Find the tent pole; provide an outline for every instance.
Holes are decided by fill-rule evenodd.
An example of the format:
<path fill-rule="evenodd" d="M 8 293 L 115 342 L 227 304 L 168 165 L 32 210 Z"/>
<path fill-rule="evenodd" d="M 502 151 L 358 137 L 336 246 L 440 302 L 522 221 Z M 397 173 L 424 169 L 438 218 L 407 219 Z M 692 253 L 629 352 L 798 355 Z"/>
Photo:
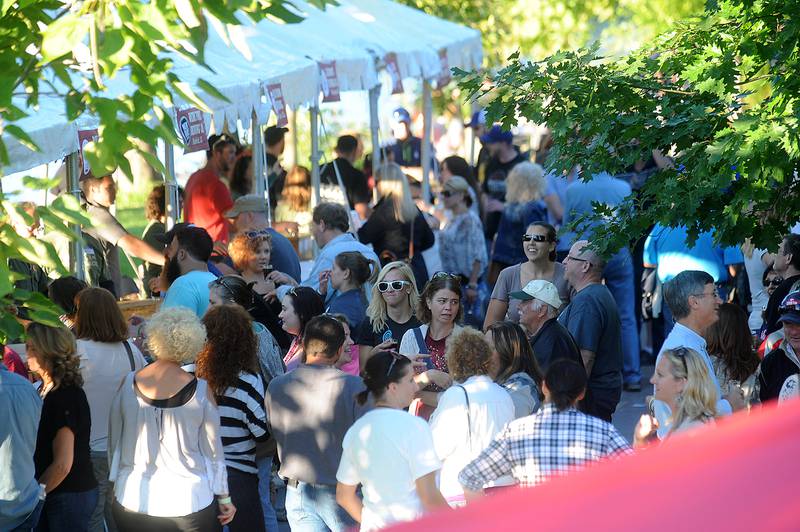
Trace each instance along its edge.
<path fill-rule="evenodd" d="M 262 153 L 264 149 L 262 136 L 255 112 L 253 112 L 251 119 L 252 162 L 253 166 L 253 177 L 255 188 L 254 193 L 264 197 L 267 188 L 264 177 L 265 176 L 264 167 L 264 158 Z"/>
<path fill-rule="evenodd" d="M 79 280 L 85 280 L 85 274 L 83 250 L 83 242 L 81 234 L 81 227 L 76 224 L 70 224 L 72 229 L 75 233 L 76 239 L 70 243 L 69 250 L 69 269 Z M 78 152 L 67 155 L 66 167 L 67 175 L 67 185 L 70 193 L 74 195 L 79 202 L 81 201 L 81 193 L 79 183 L 79 174 L 80 176 Z"/>
<path fill-rule="evenodd" d="M 319 118 L 319 106 L 315 104 L 309 108 L 311 135 L 311 152 L 310 156 L 311 172 L 314 206 L 318 205 L 321 201 L 320 190 L 320 173 L 319 164 L 320 160 L 319 145 L 319 132 L 318 128 Z"/>
<path fill-rule="evenodd" d="M 432 108 L 432 88 L 429 81 L 423 79 L 423 134 L 421 155 L 422 161 L 422 187 L 423 201 L 428 205 L 430 201 L 430 179 L 432 152 L 431 138 L 433 113 Z"/>
<path fill-rule="evenodd" d="M 174 145 L 165 141 L 164 144 L 164 160 L 165 172 L 164 177 L 166 193 L 166 231 L 170 230 L 177 222 L 179 217 L 179 196 L 178 187 L 175 175 L 174 152 Z"/>
<path fill-rule="evenodd" d="M 382 85 L 378 85 L 369 90 L 369 104 L 370 126 L 372 149 L 372 161 L 373 175 L 381 164 L 381 154 L 379 135 L 380 126 L 378 110 L 378 103 Z"/>

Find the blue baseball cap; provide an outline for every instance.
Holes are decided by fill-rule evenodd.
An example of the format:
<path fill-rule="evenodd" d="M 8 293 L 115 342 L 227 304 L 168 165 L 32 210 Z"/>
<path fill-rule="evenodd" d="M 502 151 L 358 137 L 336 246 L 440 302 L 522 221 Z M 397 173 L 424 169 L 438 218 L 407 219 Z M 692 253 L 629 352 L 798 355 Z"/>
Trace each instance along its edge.
<path fill-rule="evenodd" d="M 782 301 L 779 307 L 779 313 L 780 315 L 779 322 L 785 323 L 800 324 L 800 291 L 795 291 L 788 294 Z"/>
<path fill-rule="evenodd" d="M 402 107 L 398 107 L 393 111 L 392 115 L 392 119 L 397 123 L 406 122 L 404 123 L 411 124 L 411 118 L 409 113 L 406 109 Z"/>
<path fill-rule="evenodd" d="M 500 143 L 502 142 L 510 144 L 513 142 L 513 134 L 509 131 L 504 131 L 500 125 L 494 125 L 488 132 L 480 137 L 480 141 L 484 144 Z"/>
<path fill-rule="evenodd" d="M 476 112 L 472 114 L 471 121 L 464 123 L 464 127 L 468 127 L 473 128 L 486 124 L 485 111 L 481 110 Z"/>

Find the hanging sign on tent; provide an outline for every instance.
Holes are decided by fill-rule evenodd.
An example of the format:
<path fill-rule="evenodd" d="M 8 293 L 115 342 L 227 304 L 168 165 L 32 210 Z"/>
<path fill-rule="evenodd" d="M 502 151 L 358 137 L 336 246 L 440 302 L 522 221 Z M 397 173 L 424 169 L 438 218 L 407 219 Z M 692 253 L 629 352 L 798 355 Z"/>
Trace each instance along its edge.
<path fill-rule="evenodd" d="M 438 51 L 440 66 L 440 73 L 437 79 L 437 83 L 439 88 L 443 87 L 445 85 L 450 82 L 451 78 L 450 68 L 447 55 L 447 49 L 442 49 Z"/>
<path fill-rule="evenodd" d="M 99 138 L 98 129 L 91 129 L 89 130 L 78 130 L 79 155 L 80 171 L 79 180 L 82 180 L 92 175 L 89 163 L 84 156 L 84 149 L 88 143 L 96 141 Z"/>
<path fill-rule="evenodd" d="M 389 53 L 384 56 L 384 62 L 388 73 L 392 82 L 392 94 L 400 94 L 404 92 L 403 84 L 396 53 Z"/>
<path fill-rule="evenodd" d="M 202 111 L 194 107 L 176 111 L 176 116 L 179 134 L 185 146 L 184 153 L 186 154 L 209 149 L 208 136 Z"/>
<path fill-rule="evenodd" d="M 318 62 L 318 66 L 320 71 L 320 89 L 323 95 L 323 102 L 336 102 L 340 101 L 340 89 L 336 69 L 336 60 L 326 62 Z"/>
<path fill-rule="evenodd" d="M 267 85 L 267 90 L 272 106 L 273 111 L 276 113 L 277 119 L 277 127 L 283 127 L 288 124 L 288 119 L 285 101 L 283 96 L 281 84 L 279 83 Z"/>

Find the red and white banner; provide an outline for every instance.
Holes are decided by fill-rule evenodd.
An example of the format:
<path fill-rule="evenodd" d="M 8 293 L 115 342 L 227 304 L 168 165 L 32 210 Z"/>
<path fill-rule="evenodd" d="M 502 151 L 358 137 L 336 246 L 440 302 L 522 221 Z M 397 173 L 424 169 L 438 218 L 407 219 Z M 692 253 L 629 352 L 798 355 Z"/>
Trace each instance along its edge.
<path fill-rule="evenodd" d="M 99 136 L 97 129 L 91 129 L 87 130 L 78 130 L 79 154 L 80 173 L 79 180 L 82 180 L 88 177 L 92 176 L 91 169 L 89 163 L 84 156 L 84 148 L 89 143 L 98 140 Z"/>
<path fill-rule="evenodd" d="M 185 109 L 176 111 L 176 117 L 178 132 L 185 146 L 185 154 L 209 149 L 208 139 L 203 112 L 196 108 L 192 107 Z"/>
<path fill-rule="evenodd" d="M 392 94 L 400 94 L 404 92 L 403 84 L 396 53 L 391 53 L 385 54 L 384 59 L 386 70 L 390 77 L 392 82 Z"/>
<path fill-rule="evenodd" d="M 336 102 L 340 101 L 340 88 L 336 68 L 336 60 L 326 62 L 318 62 L 318 65 L 320 73 L 320 89 L 323 95 L 323 102 Z"/>
<path fill-rule="evenodd" d="M 267 85 L 267 90 L 272 106 L 272 108 L 277 117 L 277 127 L 285 127 L 288 123 L 288 118 L 285 100 L 283 96 L 281 84 L 279 83 Z"/>

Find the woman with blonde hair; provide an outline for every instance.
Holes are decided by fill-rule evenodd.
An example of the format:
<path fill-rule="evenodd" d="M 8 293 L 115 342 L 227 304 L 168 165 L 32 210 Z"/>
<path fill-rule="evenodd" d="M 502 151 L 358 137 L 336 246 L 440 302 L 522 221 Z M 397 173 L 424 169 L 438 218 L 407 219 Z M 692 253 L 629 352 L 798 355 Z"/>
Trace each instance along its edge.
<path fill-rule="evenodd" d="M 407 178 L 400 166 L 394 163 L 388 163 L 379 167 L 375 174 L 378 192 L 381 198 L 368 219 L 358 231 L 359 240 L 363 243 L 372 245 L 384 265 L 397 260 L 405 260 L 410 262 L 418 286 L 423 286 L 429 276 L 421 252 L 432 247 L 435 241 L 434 235 L 423 214 L 417 207 L 412 197 Z"/>
<path fill-rule="evenodd" d="M 182 366 L 195 360 L 205 345 L 206 331 L 196 314 L 189 309 L 176 307 L 163 310 L 153 315 L 146 324 L 147 346 L 156 360 L 148 366 L 127 376 L 112 403 L 109 421 L 109 478 L 114 484 L 114 519 L 119 531 L 160 530 L 216 531 L 234 518 L 236 510 L 229 495 L 227 474 L 220 432 L 220 415 L 208 382 L 185 371 Z"/>
<path fill-rule="evenodd" d="M 438 405 L 430 419 L 430 423 L 436 454 L 443 464 L 439 481 L 439 489 L 452 507 L 464 504 L 464 492 L 457 478 L 460 471 L 478 455 L 506 425 L 515 418 L 514 402 L 504 388 L 494 382 L 491 374 L 494 366 L 492 349 L 481 333 L 473 329 L 466 328 L 452 338 L 446 353 L 449 368 L 454 384 L 439 396 Z M 507 478 L 503 485 L 513 484 L 513 479 Z"/>
<path fill-rule="evenodd" d="M 547 209 L 543 200 L 546 184 L 544 169 L 539 165 L 525 161 L 518 164 L 512 168 L 507 177 L 506 201 L 499 224 L 488 274 L 488 281 L 490 285 L 496 281 L 500 271 L 509 266 L 524 262 L 526 257 L 519 245 L 526 228 L 535 221 L 547 221 Z"/>
<path fill-rule="evenodd" d="M 695 350 L 683 347 L 666 350 L 661 354 L 650 382 L 655 386 L 654 398 L 667 404 L 671 413 L 667 425 L 658 431 L 658 438 L 665 439 L 673 434 L 691 429 L 709 423 L 713 423 L 717 413 L 716 405 L 718 400 L 716 387 L 707 364 Z M 657 427 L 653 417 L 649 415 L 643 415 L 634 432 L 634 446 L 643 445 L 655 435 Z"/>
<path fill-rule="evenodd" d="M 414 314 L 420 298 L 412 269 L 404 261 L 395 261 L 387 264 L 381 269 L 372 288 L 371 301 L 366 310 L 366 317 L 357 329 L 354 340 L 359 346 L 360 367 L 365 367 L 367 360 L 380 351 L 396 349 L 407 330 L 420 326 L 420 322 Z"/>
<path fill-rule="evenodd" d="M 311 197 L 311 174 L 307 167 L 301 166 L 295 166 L 286 174 L 285 184 L 275 211 L 275 222 L 293 222 L 298 224 L 298 236 L 303 237 L 310 235 L 310 225 L 312 218 L 312 211 L 310 207 Z"/>
<path fill-rule="evenodd" d="M 41 377 L 42 383 L 39 393 L 43 400 L 34 456 L 36 477 L 40 485 L 44 485 L 45 500 L 37 530 L 56 530 L 87 531 L 90 518 L 97 505 L 98 491 L 90 456 L 91 417 L 89 404 L 83 389 L 83 378 L 80 371 L 80 361 L 76 352 L 76 341 L 72 333 L 63 326 L 53 327 L 34 322 L 27 329 L 26 351 L 29 369 Z"/>

